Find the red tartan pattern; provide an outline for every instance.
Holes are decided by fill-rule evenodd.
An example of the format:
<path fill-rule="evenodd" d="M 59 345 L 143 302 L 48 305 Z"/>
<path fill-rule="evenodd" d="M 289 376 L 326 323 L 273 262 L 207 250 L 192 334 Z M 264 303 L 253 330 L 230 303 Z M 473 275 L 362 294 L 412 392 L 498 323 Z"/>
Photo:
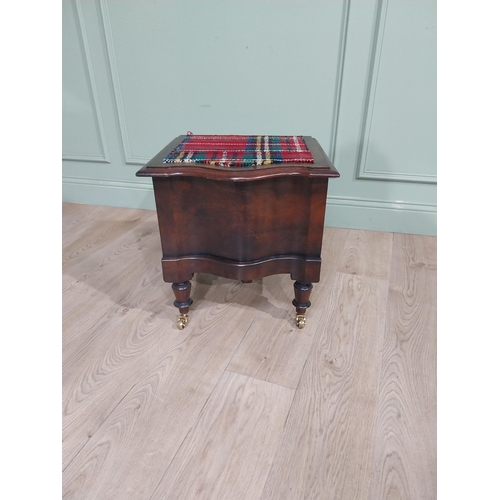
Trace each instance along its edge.
<path fill-rule="evenodd" d="M 164 159 L 162 163 L 193 163 L 231 167 L 246 167 L 285 163 L 314 163 L 314 160 L 302 136 L 262 136 L 254 135 L 250 136 L 236 135 L 189 135 Z"/>

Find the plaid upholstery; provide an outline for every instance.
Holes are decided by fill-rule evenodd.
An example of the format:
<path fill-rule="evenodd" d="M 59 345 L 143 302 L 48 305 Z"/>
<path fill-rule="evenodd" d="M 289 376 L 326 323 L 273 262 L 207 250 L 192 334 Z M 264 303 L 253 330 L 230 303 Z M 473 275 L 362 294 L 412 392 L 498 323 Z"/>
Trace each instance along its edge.
<path fill-rule="evenodd" d="M 302 136 L 218 135 L 188 135 L 174 150 L 165 157 L 162 163 L 189 163 L 213 165 L 228 167 L 246 167 L 285 163 L 314 163 L 314 160 Z"/>

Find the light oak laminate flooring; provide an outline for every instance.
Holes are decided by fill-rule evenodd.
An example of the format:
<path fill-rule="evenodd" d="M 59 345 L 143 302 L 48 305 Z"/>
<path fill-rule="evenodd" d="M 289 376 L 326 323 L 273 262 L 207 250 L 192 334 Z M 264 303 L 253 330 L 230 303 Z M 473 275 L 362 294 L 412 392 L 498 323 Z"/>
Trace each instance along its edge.
<path fill-rule="evenodd" d="M 306 328 L 300 331 L 294 325 L 293 281 L 286 275 L 271 276 L 246 284 L 202 273 L 193 277 L 190 322 L 186 330 L 178 331 L 172 291 L 161 277 L 161 250 L 155 212 L 63 203 L 63 393 L 63 498 L 68 499 L 189 499 L 308 500 L 312 499 L 429 500 L 436 499 L 436 238 L 325 227 L 321 282 L 314 285 Z"/>

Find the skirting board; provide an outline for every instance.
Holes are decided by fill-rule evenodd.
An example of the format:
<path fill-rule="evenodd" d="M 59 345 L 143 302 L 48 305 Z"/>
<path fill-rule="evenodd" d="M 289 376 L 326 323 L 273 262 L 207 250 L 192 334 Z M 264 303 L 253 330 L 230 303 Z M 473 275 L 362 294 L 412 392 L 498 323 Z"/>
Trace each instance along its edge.
<path fill-rule="evenodd" d="M 437 215 L 436 206 L 403 202 L 394 202 L 344 197 L 328 196 L 325 220 L 325 225 L 329 227 L 336 227 L 413 234 L 433 236 L 437 236 Z"/>
<path fill-rule="evenodd" d="M 325 220 L 325 226 L 334 227 L 437 236 L 437 217 L 436 206 L 403 202 L 394 202 L 335 196 L 328 196 Z M 96 205 L 155 210 L 155 204 L 151 182 L 133 182 L 113 180 L 102 180 L 64 177 L 62 188 L 63 201 L 67 202 Z"/>
<path fill-rule="evenodd" d="M 134 181 L 87 179 L 83 178 L 63 177 L 62 184 L 62 196 L 64 202 L 130 208 L 134 208 L 152 210 L 156 210 L 152 184 L 150 180 L 144 181 Z"/>

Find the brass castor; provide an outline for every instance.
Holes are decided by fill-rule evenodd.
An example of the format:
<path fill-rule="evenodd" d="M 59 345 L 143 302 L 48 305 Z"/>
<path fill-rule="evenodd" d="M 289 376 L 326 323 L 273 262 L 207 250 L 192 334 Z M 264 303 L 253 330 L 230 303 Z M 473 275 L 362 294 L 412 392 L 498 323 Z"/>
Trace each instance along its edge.
<path fill-rule="evenodd" d="M 186 314 L 180 314 L 178 319 L 177 322 L 177 327 L 181 330 L 182 330 L 187 326 L 188 322 L 188 315 Z"/>
<path fill-rule="evenodd" d="M 305 327 L 306 323 L 306 318 L 304 314 L 297 314 L 296 317 L 296 324 L 299 329 L 303 329 Z"/>

